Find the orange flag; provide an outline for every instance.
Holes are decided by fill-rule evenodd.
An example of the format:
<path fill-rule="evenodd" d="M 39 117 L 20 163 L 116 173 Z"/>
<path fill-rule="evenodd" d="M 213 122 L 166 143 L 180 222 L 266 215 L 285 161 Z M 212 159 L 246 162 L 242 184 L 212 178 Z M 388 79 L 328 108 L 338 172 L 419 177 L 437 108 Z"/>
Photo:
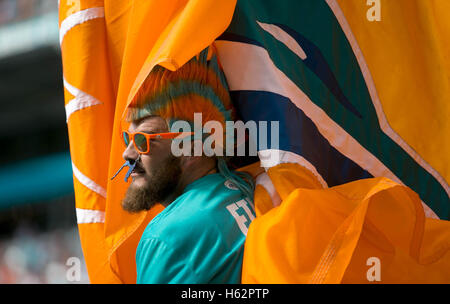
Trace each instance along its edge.
<path fill-rule="evenodd" d="M 122 174 L 112 181 L 111 177 L 120 167 L 124 161 L 121 155 L 124 149 L 119 132 L 128 126 L 122 122 L 124 110 L 151 69 L 157 64 L 173 70 L 179 67 L 214 41 L 226 28 L 231 20 L 236 1 L 194 0 L 166 1 L 60 0 L 60 38 L 63 66 L 66 110 L 73 169 L 77 219 L 82 246 L 91 283 L 134 283 L 136 278 L 135 252 L 140 236 L 149 220 L 161 210 L 161 206 L 136 215 L 127 213 L 121 209 L 121 202 L 127 187 Z"/>
<path fill-rule="evenodd" d="M 243 96 L 241 110 L 248 120 L 279 114 L 284 123 L 280 163 L 264 163 L 266 172 L 258 176 L 255 200 L 258 217 L 250 227 L 244 255 L 243 282 L 333 283 L 378 281 L 376 272 L 368 274 L 370 257 L 379 258 L 382 282 L 449 282 L 443 270 L 449 267 L 449 222 L 435 218 L 448 219 L 449 201 L 448 131 L 449 63 L 448 57 L 449 7 L 445 1 L 381 0 L 381 23 L 367 21 L 369 6 L 364 1 L 336 0 L 310 1 L 265 0 L 260 6 L 256 0 L 241 1 L 189 0 L 168 1 L 60 0 L 60 37 L 64 76 L 65 102 L 73 167 L 78 225 L 90 280 L 94 283 L 135 283 L 135 250 L 145 225 L 161 210 L 162 205 L 141 214 L 129 214 L 123 211 L 120 202 L 127 188 L 122 174 L 112 181 L 111 177 L 123 164 L 120 131 L 128 126 L 122 120 L 125 109 L 152 68 L 157 64 L 174 71 L 214 41 L 233 96 Z M 291 18 L 297 11 L 307 15 L 303 18 Z"/>

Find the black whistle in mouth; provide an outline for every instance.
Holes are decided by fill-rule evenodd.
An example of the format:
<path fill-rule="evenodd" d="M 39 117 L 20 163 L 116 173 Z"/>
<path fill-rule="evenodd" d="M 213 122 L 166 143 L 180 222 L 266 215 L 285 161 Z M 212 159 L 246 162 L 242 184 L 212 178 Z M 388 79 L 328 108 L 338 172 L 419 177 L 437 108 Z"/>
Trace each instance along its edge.
<path fill-rule="evenodd" d="M 126 161 L 114 175 L 111 179 L 112 180 L 120 173 L 125 166 L 128 166 L 129 168 L 125 176 L 124 180 L 126 183 L 128 179 L 136 165 L 138 160 L 139 160 L 140 156 L 140 154 L 138 158 L 139 159 L 129 161 L 129 160 Z"/>

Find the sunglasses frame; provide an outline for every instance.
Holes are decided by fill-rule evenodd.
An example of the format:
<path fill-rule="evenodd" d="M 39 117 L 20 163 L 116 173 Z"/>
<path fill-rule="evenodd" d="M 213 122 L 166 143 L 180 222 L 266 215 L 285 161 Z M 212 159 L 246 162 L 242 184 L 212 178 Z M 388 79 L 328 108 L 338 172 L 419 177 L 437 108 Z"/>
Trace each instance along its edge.
<path fill-rule="evenodd" d="M 124 143 L 126 145 L 124 134 L 125 133 L 127 134 L 129 139 L 129 143 L 133 142 L 134 147 L 139 154 L 147 154 L 150 150 L 150 139 L 173 139 L 178 137 L 184 134 L 183 138 L 184 137 L 195 134 L 193 133 L 195 132 L 172 132 L 160 133 L 150 134 L 142 132 L 134 132 L 122 131 L 121 136 Z M 148 149 L 144 152 L 140 150 L 136 144 L 134 139 L 137 134 L 142 135 L 146 138 L 147 148 Z"/>

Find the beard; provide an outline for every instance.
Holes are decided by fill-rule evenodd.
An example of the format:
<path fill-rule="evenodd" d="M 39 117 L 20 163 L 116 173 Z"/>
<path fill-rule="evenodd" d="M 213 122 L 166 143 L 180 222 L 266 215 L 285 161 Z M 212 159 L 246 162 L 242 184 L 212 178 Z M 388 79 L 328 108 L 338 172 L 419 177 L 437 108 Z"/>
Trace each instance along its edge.
<path fill-rule="evenodd" d="M 144 210 L 149 210 L 157 204 L 165 201 L 176 190 L 180 180 L 181 172 L 180 159 L 171 155 L 166 160 L 166 161 L 157 167 L 152 169 L 151 175 L 146 173 L 144 176 L 146 182 L 144 186 L 137 186 L 131 183 L 122 202 L 122 208 L 126 211 L 132 213 L 137 213 Z"/>

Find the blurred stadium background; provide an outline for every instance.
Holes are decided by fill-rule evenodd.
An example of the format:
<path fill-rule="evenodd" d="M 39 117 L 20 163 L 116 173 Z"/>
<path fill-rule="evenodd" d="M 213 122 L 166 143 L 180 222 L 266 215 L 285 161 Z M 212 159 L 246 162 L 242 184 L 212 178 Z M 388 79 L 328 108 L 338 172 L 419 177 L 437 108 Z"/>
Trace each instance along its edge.
<path fill-rule="evenodd" d="M 58 19 L 58 0 L 0 0 L 0 143 L 1 147 L 0 168 L 0 284 L 11 283 L 89 283 L 82 252 L 76 222 L 72 174 L 67 129 L 65 118 L 61 58 L 59 46 Z M 78 257 L 81 262 L 81 280 L 77 282 L 67 281 L 66 274 L 70 266 L 65 264 L 70 257 Z"/>

